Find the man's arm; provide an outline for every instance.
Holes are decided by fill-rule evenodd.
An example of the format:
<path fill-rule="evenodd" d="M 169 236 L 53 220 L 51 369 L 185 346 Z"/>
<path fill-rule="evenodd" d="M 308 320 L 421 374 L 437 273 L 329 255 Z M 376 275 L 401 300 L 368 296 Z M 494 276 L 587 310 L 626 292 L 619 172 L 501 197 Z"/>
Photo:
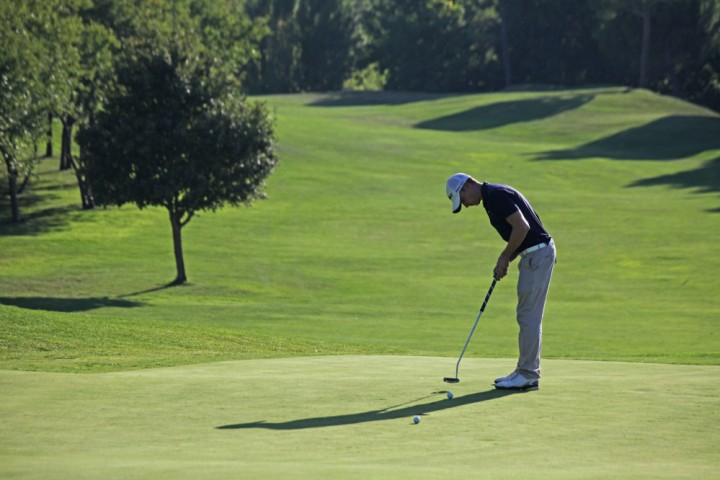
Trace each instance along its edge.
<path fill-rule="evenodd" d="M 512 227 L 510 238 L 505 248 L 498 259 L 497 264 L 494 270 L 494 277 L 499 280 L 506 276 L 510 262 L 516 257 L 515 253 L 524 240 L 530 228 L 530 226 L 520 210 L 519 209 L 505 219 Z"/>

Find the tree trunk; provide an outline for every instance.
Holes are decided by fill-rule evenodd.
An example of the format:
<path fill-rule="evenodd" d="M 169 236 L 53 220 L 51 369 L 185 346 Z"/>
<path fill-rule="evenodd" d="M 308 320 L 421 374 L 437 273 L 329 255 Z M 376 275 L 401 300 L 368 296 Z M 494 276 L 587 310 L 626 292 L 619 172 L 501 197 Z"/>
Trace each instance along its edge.
<path fill-rule="evenodd" d="M 644 89 L 647 85 L 647 75 L 649 51 L 650 47 L 651 23 L 651 16 L 650 3 L 646 0 L 643 3 L 642 17 L 643 23 L 642 42 L 640 64 L 640 72 L 638 86 Z"/>
<path fill-rule="evenodd" d="M 66 170 L 72 168 L 76 176 L 81 196 L 81 202 L 83 210 L 94 209 L 94 201 L 87 180 L 72 155 L 72 130 L 76 119 L 70 115 L 61 115 L 60 118 L 63 126 L 62 137 L 60 163 L 60 170 Z"/>
<path fill-rule="evenodd" d="M 504 67 L 505 85 L 506 89 L 512 85 L 512 77 L 510 57 L 507 34 L 507 22 L 508 16 L 506 0 L 500 0 L 499 5 L 500 11 L 501 43 L 503 67 Z"/>
<path fill-rule="evenodd" d="M 74 117 L 70 115 L 61 115 L 60 117 L 63 127 L 62 131 L 60 163 L 60 170 L 66 170 L 71 168 L 72 162 L 72 131 L 75 121 Z"/>
<path fill-rule="evenodd" d="M 677 98 L 681 98 L 682 92 L 680 83 L 672 56 L 670 52 L 666 52 L 666 68 L 668 69 L 671 85 L 672 91 L 672 95 Z"/>
<path fill-rule="evenodd" d="M 45 157 L 52 157 L 53 153 L 52 130 L 53 115 L 50 111 L 48 114 L 48 124 L 47 137 L 46 150 Z"/>
<path fill-rule="evenodd" d="M 187 277 L 185 272 L 185 268 L 183 256 L 181 229 L 182 229 L 181 214 L 168 207 L 168 209 L 172 228 L 174 251 L 176 263 L 177 275 L 176 279 L 171 284 L 178 285 L 187 282 Z"/>
<path fill-rule="evenodd" d="M 81 201 L 82 207 L 85 210 L 93 209 L 95 205 L 91 190 L 87 179 L 81 170 L 74 158 L 70 156 L 71 165 L 73 169 L 77 179 L 81 197 Z"/>
<path fill-rule="evenodd" d="M 18 174 L 17 169 L 12 159 L 4 150 L 2 153 L 5 161 L 8 175 L 9 193 L 11 202 L 12 222 L 15 223 L 19 223 L 20 219 L 19 206 L 17 194 L 17 180 Z"/>
<path fill-rule="evenodd" d="M 27 168 L 23 179 L 19 186 L 17 186 L 17 179 L 16 182 L 16 192 L 18 195 L 23 193 L 24 189 L 28 184 L 33 171 L 36 164 L 38 160 L 37 155 L 37 143 L 35 143 L 34 148 L 32 161 L 29 164 L 28 168 Z M 18 178 L 20 177 L 19 172 L 16 177 Z"/>
<path fill-rule="evenodd" d="M 90 190 L 89 186 L 87 182 L 81 174 L 76 170 L 76 175 L 78 182 L 80 192 L 81 196 L 81 204 L 83 209 L 86 210 L 94 209 L 94 199 Z"/>

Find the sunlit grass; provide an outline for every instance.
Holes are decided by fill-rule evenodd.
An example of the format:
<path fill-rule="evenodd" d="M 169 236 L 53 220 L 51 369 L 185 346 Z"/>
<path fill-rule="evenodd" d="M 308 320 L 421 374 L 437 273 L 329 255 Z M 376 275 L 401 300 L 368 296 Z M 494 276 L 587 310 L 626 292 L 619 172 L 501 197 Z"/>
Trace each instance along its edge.
<path fill-rule="evenodd" d="M 24 223 L 10 226 L 6 198 L 0 200 L 0 368 L 79 371 L 119 369 L 223 359 L 313 353 L 319 344 L 323 353 L 399 352 L 457 356 L 491 279 L 492 266 L 504 246 L 480 207 L 452 216 L 443 190 L 446 177 L 463 170 L 483 180 L 514 185 L 529 197 L 557 242 L 559 259 L 545 312 L 544 357 L 679 363 L 720 364 L 718 247 L 720 202 L 717 159 L 720 155 L 718 117 L 703 109 L 643 91 L 609 88 L 544 92 L 522 91 L 483 95 L 429 96 L 416 94 L 292 95 L 264 98 L 276 114 L 281 163 L 268 182 L 268 199 L 250 207 L 200 214 L 183 231 L 189 285 L 165 288 L 175 275 L 169 220 L 162 209 L 138 210 L 132 206 L 82 212 L 72 172 L 57 172 L 57 159 L 44 160 L 21 204 Z M 498 284 L 467 355 L 511 358 L 516 355 L 514 266 L 508 279 Z M 44 351 L 33 341 L 45 329 L 60 339 Z M 671 140 L 682 157 L 668 156 L 662 147 Z M 121 345 L 105 351 L 97 345 L 122 337 Z M 56 361 L 69 348 L 74 361 Z M 89 342 L 91 330 L 103 341 Z"/>

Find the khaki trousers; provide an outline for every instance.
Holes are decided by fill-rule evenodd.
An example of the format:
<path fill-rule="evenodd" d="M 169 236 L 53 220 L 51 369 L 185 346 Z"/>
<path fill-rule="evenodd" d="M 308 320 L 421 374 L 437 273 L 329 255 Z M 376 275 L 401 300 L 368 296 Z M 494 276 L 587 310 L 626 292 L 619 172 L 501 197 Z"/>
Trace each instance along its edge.
<path fill-rule="evenodd" d="M 519 357 L 517 367 L 517 371 L 527 378 L 535 379 L 540 378 L 540 362 L 542 347 L 542 320 L 553 269 L 556 259 L 556 250 L 553 240 L 547 247 L 537 250 L 522 257 L 518 266 L 519 274 L 517 289 L 518 298 L 517 313 L 517 321 L 520 328 L 518 339 L 519 349 Z"/>

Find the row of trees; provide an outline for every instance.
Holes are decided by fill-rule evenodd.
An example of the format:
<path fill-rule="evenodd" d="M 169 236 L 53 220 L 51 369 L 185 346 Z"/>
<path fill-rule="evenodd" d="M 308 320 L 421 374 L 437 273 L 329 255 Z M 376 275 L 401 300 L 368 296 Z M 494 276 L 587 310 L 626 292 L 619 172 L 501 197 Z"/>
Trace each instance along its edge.
<path fill-rule="evenodd" d="M 252 18 L 265 20 L 271 31 L 260 44 L 260 57 L 250 62 L 246 85 L 250 92 L 272 93 L 368 86 L 393 90 L 448 91 L 488 91 L 520 84 L 576 85 L 606 83 L 651 88 L 720 110 L 720 0 L 247 0 L 246 11 Z"/>
<path fill-rule="evenodd" d="M 152 2 L 125 0 L 0 0 L 0 129 L 0 150 L 6 167 L 13 221 L 20 221 L 18 195 L 26 185 L 38 156 L 38 146 L 46 138 L 49 118 L 59 118 L 63 128 L 60 168 L 72 168 L 76 174 L 83 208 L 131 203 L 139 207 L 156 206 L 167 209 L 173 234 L 177 273 L 174 284 L 187 281 L 182 250 L 181 230 L 199 210 L 214 210 L 226 204 L 241 205 L 262 197 L 263 181 L 276 165 L 272 119 L 263 104 L 249 104 L 242 94 L 243 72 L 257 50 L 260 39 L 268 33 L 262 22 L 251 20 L 233 1 L 199 0 L 159 0 Z M 74 155 L 70 144 L 76 136 L 81 154 Z M 73 135 L 73 126 L 80 126 L 77 136 Z"/>

